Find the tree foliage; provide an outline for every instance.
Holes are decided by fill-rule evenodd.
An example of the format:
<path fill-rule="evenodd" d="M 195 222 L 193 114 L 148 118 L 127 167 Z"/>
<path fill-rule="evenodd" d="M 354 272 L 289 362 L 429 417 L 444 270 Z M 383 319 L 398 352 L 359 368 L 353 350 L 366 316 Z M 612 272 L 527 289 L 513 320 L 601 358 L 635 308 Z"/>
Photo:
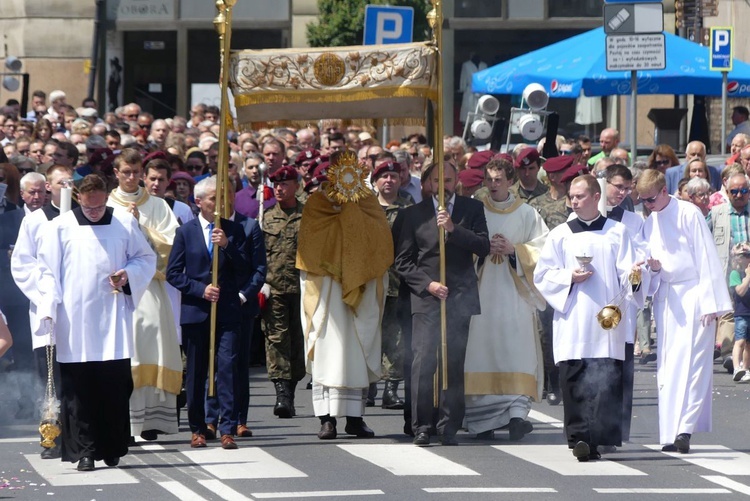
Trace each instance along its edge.
<path fill-rule="evenodd" d="M 426 20 L 427 13 L 431 10 L 431 3 L 427 0 L 318 0 L 319 17 L 317 22 L 307 24 L 307 37 L 309 45 L 313 47 L 325 47 L 359 45 L 363 44 L 365 6 L 369 4 L 380 5 L 407 6 L 414 8 L 414 41 L 423 41 L 429 39 L 430 30 Z"/>

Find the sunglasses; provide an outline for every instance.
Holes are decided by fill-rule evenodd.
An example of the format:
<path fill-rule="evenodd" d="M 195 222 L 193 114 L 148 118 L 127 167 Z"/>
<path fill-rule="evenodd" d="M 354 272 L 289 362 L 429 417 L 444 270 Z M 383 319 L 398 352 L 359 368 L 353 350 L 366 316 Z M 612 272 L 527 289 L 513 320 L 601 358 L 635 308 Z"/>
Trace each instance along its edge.
<path fill-rule="evenodd" d="M 744 188 L 740 189 L 733 189 L 729 190 L 732 195 L 735 196 L 742 195 L 746 195 L 750 193 L 750 189 L 748 188 Z"/>
<path fill-rule="evenodd" d="M 671 163 L 671 161 L 669 160 L 658 160 L 654 162 L 656 163 L 654 164 L 659 165 L 670 165 Z"/>
<path fill-rule="evenodd" d="M 645 203 L 653 204 L 657 199 L 659 197 L 660 193 L 652 197 L 646 198 L 641 198 L 641 201 Z"/>

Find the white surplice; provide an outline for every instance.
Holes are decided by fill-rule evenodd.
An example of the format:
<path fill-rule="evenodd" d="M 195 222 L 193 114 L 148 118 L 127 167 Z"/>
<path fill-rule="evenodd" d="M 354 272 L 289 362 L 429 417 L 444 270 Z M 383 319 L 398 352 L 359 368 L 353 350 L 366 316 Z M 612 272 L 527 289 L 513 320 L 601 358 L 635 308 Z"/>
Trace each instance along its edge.
<path fill-rule="evenodd" d="M 165 278 L 166 265 L 176 230 L 179 224 L 175 215 L 165 200 L 149 195 L 141 188 L 135 194 L 127 194 L 115 188 L 111 194 L 106 205 L 116 207 L 127 207 L 129 203 L 136 203 L 138 211 L 140 228 L 157 255 L 157 267 L 156 272 L 134 314 L 134 352 L 131 362 L 134 386 L 130 401 L 131 425 L 131 435 L 138 436 L 145 430 L 158 430 L 164 433 L 178 433 L 176 399 L 182 385 L 182 360 L 172 300 L 168 293 Z"/>
<path fill-rule="evenodd" d="M 50 317 L 55 323 L 55 339 L 57 350 L 57 360 L 62 363 L 118 360 L 133 357 L 133 311 L 141 299 L 155 271 L 156 258 L 132 215 L 120 209 L 113 210 L 110 224 L 80 224 L 76 216 L 77 209 L 53 219 L 46 228 L 38 253 L 40 269 L 37 315 L 41 318 Z M 108 276 L 120 269 L 127 271 L 130 294 L 114 294 Z"/>
<path fill-rule="evenodd" d="M 633 265 L 637 262 L 635 247 L 624 224 L 606 218 L 602 229 L 574 232 L 571 226 L 577 224 L 577 218 L 553 229 L 548 236 L 534 273 L 534 284 L 554 310 L 553 325 L 553 347 L 555 363 L 566 360 L 578 360 L 588 358 L 610 358 L 624 361 L 626 341 L 629 337 L 626 323 L 622 322 L 616 327 L 607 331 L 601 327 L 596 318 L 599 311 L 619 294 L 624 285 L 627 291 L 626 298 L 620 308 L 625 313 L 628 301 L 636 301 L 637 306 L 642 307 L 643 287 L 635 294 L 630 293 L 628 278 Z M 582 267 L 575 257 L 584 255 L 594 258 L 586 267 L 594 272 L 588 279 L 580 283 L 572 283 L 572 271 Z M 599 218 L 591 225 L 601 224 Z"/>
<path fill-rule="evenodd" d="M 313 389 L 313 409 L 316 416 L 340 417 L 344 416 L 357 417 L 363 415 L 366 391 L 370 383 L 378 381 L 381 376 L 381 325 L 388 280 L 387 272 L 381 279 L 371 280 L 366 284 L 362 299 L 355 312 L 342 299 L 342 289 L 340 284 L 329 276 L 320 276 L 300 271 L 302 324 L 305 339 L 306 369 L 312 375 Z"/>
<path fill-rule="evenodd" d="M 713 348 L 717 323 L 713 320 L 705 327 L 701 325 L 701 315 L 720 314 L 733 310 L 723 269 L 710 231 L 702 214 L 693 204 L 672 198 L 663 210 L 652 213 L 643 225 L 643 238 L 649 248 L 650 255 L 661 262 L 661 272 L 653 273 L 650 292 L 653 292 L 659 354 L 657 362 L 660 443 L 673 444 L 677 434 L 711 431 L 712 419 Z"/>
<path fill-rule="evenodd" d="M 539 402 L 543 381 L 543 367 L 540 342 L 535 327 L 534 313 L 536 309 L 544 309 L 545 303 L 531 282 L 534 266 L 548 233 L 547 227 L 536 210 L 511 195 L 506 202 L 494 202 L 488 195 L 481 200 L 485 205 L 485 216 L 490 236 L 501 234 L 515 245 L 517 262 L 512 266 L 508 256 L 488 256 L 479 272 L 479 293 L 482 314 L 472 317 L 469 331 L 465 363 L 466 425 L 470 433 L 478 433 L 503 427 L 514 417 L 525 419 L 529 412 L 531 399 Z"/>

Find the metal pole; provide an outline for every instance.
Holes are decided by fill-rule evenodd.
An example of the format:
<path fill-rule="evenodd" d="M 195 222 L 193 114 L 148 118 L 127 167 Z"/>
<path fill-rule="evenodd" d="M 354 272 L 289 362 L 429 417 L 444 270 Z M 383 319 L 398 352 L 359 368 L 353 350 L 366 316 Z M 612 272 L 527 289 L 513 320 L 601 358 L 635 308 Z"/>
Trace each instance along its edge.
<path fill-rule="evenodd" d="M 100 34 L 101 26 L 103 21 L 104 5 L 104 0 L 96 0 L 95 5 L 95 14 L 93 32 L 92 53 L 90 62 L 89 75 L 88 92 L 86 97 L 93 98 L 95 95 L 94 91 L 99 57 Z"/>
<path fill-rule="evenodd" d="M 633 70 L 631 73 L 631 92 L 630 115 L 630 131 L 629 131 L 631 147 L 631 162 L 635 162 L 637 158 L 637 72 Z"/>
<path fill-rule="evenodd" d="M 437 164 L 439 182 L 438 187 L 438 210 L 445 210 L 444 169 L 444 151 L 443 138 L 444 132 L 443 77 L 444 71 L 442 59 L 442 27 L 443 21 L 441 0 L 431 0 L 433 7 L 432 11 L 428 14 L 428 21 L 433 31 L 433 42 L 437 48 L 438 54 L 436 71 L 438 86 L 438 96 L 435 104 L 434 137 L 434 148 L 433 161 Z M 441 336 L 441 357 L 442 389 L 446 391 L 448 387 L 447 368 L 447 310 L 446 299 L 442 299 L 440 304 Z M 445 230 L 440 227 L 439 232 L 440 271 L 440 283 L 446 286 L 445 239 Z M 436 391 L 436 401 L 438 396 Z"/>
<path fill-rule="evenodd" d="M 721 114 L 721 121 L 722 125 L 720 142 L 721 140 L 721 148 L 720 150 L 722 155 L 726 155 L 727 119 L 726 121 L 727 101 L 727 91 L 728 71 L 722 71 L 722 91 Z"/>

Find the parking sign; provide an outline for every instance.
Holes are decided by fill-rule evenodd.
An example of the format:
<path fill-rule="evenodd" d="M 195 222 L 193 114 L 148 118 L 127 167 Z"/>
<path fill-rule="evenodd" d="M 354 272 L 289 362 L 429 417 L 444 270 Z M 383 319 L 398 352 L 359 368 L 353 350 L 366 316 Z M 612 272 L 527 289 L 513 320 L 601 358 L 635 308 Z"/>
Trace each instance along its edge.
<path fill-rule="evenodd" d="M 715 71 L 732 71 L 733 51 L 733 29 L 730 27 L 710 27 L 710 70 Z"/>
<path fill-rule="evenodd" d="M 412 43 L 413 33 L 414 8 L 410 7 L 382 6 L 377 5 L 366 5 L 365 10 L 364 37 L 364 45 L 394 44 L 401 43 Z"/>

